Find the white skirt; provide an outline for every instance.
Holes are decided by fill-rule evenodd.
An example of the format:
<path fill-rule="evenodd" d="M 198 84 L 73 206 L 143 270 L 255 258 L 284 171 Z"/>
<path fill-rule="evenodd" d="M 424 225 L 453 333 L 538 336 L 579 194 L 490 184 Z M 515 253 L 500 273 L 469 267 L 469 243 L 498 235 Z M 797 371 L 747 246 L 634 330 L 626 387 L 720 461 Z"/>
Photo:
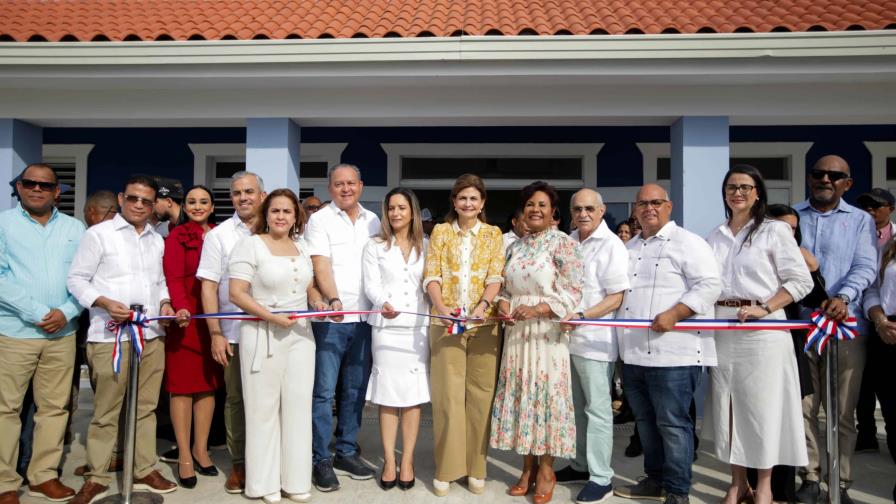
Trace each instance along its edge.
<path fill-rule="evenodd" d="M 375 404 L 392 407 L 408 407 L 430 402 L 429 375 L 429 346 L 427 326 L 418 327 L 372 327 L 372 353 L 373 361 L 366 399 Z"/>
<path fill-rule="evenodd" d="M 790 331 L 769 330 L 765 331 L 717 331 L 715 337 L 718 365 L 710 370 L 710 394 L 702 436 L 714 441 L 716 458 L 731 464 L 767 470 L 775 465 L 803 466 L 808 464 L 797 366 Z M 716 317 L 722 319 L 736 319 L 737 308 L 716 307 Z M 784 319 L 784 312 L 780 310 L 767 318 Z"/>

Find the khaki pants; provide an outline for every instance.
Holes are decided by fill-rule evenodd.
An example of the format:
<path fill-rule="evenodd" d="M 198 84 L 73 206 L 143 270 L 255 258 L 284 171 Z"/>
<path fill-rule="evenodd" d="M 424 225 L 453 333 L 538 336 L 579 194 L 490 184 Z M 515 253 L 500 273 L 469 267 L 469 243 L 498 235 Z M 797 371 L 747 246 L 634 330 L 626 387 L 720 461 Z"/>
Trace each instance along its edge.
<path fill-rule="evenodd" d="M 113 343 L 88 343 L 87 356 L 96 387 L 94 401 L 94 414 L 89 426 L 86 446 L 87 460 L 90 470 L 87 474 L 88 480 L 108 486 L 112 480 L 108 469 L 118 437 L 120 412 L 123 408 L 128 378 L 130 343 L 125 341 L 122 346 L 121 372 L 117 376 L 112 369 Z M 165 365 L 164 338 L 156 338 L 146 342 L 139 367 L 136 421 L 135 463 L 134 472 L 135 478 L 142 478 L 154 470 L 157 459 L 156 450 L 156 420 L 155 413 Z"/>
<path fill-rule="evenodd" d="M 63 442 L 68 416 L 67 406 L 70 396 L 70 390 L 75 354 L 75 338 L 73 333 L 62 337 L 50 339 L 20 339 L 0 335 L 0 421 L 0 493 L 17 490 L 23 480 L 16 472 L 21 424 L 19 416 L 24 396 L 33 377 L 34 400 L 37 407 L 34 419 L 33 450 L 31 460 L 27 470 L 27 478 L 33 486 L 57 477 L 57 470 L 63 451 Z"/>
<path fill-rule="evenodd" d="M 501 346 L 498 325 L 492 325 L 470 329 L 459 335 L 448 335 L 447 327 L 433 324 L 429 330 L 431 357 L 431 392 L 435 446 L 435 478 L 442 481 L 453 481 L 464 476 L 482 479 L 486 478 L 486 460 L 491 413 L 497 377 Z"/>
<path fill-rule="evenodd" d="M 226 392 L 226 399 L 224 409 L 224 416 L 228 451 L 231 456 L 232 464 L 243 464 L 245 459 L 245 447 L 246 435 L 240 360 L 239 344 L 231 344 L 233 354 L 224 370 L 224 376 Z"/>
<path fill-rule="evenodd" d="M 855 411 L 858 399 L 866 357 L 866 339 L 861 336 L 855 340 L 838 342 L 838 408 L 840 483 L 843 488 L 851 487 L 851 460 L 854 452 L 856 439 Z M 809 462 L 808 466 L 799 470 L 803 480 L 820 481 L 821 465 L 826 463 L 825 454 L 819 452 L 819 441 L 825 438 L 825 433 L 820 430 L 818 419 L 819 410 L 826 398 L 826 374 L 825 357 L 812 352 L 809 356 L 809 369 L 815 393 L 804 398 L 802 403 Z"/>

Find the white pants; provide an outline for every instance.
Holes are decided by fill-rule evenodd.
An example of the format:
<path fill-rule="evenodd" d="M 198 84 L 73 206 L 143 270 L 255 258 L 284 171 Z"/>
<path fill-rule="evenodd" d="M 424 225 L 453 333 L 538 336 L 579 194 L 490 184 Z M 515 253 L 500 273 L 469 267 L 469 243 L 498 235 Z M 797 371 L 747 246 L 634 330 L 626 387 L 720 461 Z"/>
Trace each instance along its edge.
<path fill-rule="evenodd" d="M 258 331 L 241 330 L 241 372 L 245 412 L 246 438 L 245 456 L 246 472 L 246 497 L 256 498 L 282 491 L 288 494 L 307 493 L 311 489 L 312 450 L 311 412 L 315 362 L 315 341 L 306 324 L 298 324 L 289 330 L 270 327 L 271 335 L 267 331 L 267 324 L 262 322 L 244 322 L 245 325 L 260 325 Z M 257 351 L 261 355 L 257 356 L 258 371 L 252 372 L 252 363 Z"/>

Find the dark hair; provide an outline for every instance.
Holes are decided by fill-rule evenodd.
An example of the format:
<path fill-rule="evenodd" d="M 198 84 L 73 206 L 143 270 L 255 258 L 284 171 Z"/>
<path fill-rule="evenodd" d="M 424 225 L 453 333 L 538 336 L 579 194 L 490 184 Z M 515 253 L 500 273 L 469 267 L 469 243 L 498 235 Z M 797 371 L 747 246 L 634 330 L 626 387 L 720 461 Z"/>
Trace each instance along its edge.
<path fill-rule="evenodd" d="M 795 239 L 798 245 L 801 245 L 802 238 L 799 224 L 800 220 L 800 217 L 798 212 L 790 206 L 782 204 L 772 204 L 767 207 L 767 213 L 769 217 L 777 219 L 786 216 L 795 216 L 797 223 L 794 233 Z"/>
<path fill-rule="evenodd" d="M 214 196 L 211 190 L 206 186 L 201 184 L 197 184 L 190 187 L 183 192 L 183 203 L 185 206 L 187 196 L 192 190 L 196 189 L 200 189 L 204 191 L 208 194 L 212 207 L 212 211 L 209 216 L 207 220 L 212 222 L 214 218 Z M 186 210 L 185 208 L 181 210 L 177 225 L 182 224 L 187 220 L 186 214 Z"/>
<path fill-rule="evenodd" d="M 152 189 L 154 193 L 154 197 L 157 193 L 159 188 L 157 183 L 155 179 L 147 175 L 139 174 L 132 174 L 126 181 L 122 187 L 122 193 L 125 193 L 129 185 L 143 185 Z"/>
<path fill-rule="evenodd" d="M 28 165 L 27 165 L 16 179 L 18 181 L 24 178 L 25 173 L 32 168 L 37 168 L 47 170 L 53 174 L 54 182 L 58 183 L 58 175 L 55 169 L 51 166 L 47 164 L 43 163 L 33 163 Z"/>
<path fill-rule="evenodd" d="M 413 191 L 407 188 L 401 187 L 395 187 L 385 195 L 382 206 L 381 232 L 376 236 L 385 243 L 386 251 L 390 248 L 395 234 L 388 217 L 388 208 L 391 197 L 397 195 L 403 196 L 408 202 L 411 208 L 412 220 L 409 227 L 408 234 L 408 238 L 411 245 L 419 258 L 423 253 L 423 240 L 424 234 L 422 226 L 422 217 L 419 202 Z"/>
<path fill-rule="evenodd" d="M 454 208 L 454 201 L 459 192 L 471 187 L 478 191 L 484 203 L 487 199 L 486 190 L 483 182 L 479 176 L 467 173 L 462 175 L 457 178 L 451 190 L 449 198 L 449 210 L 445 218 L 445 222 L 452 223 L 458 219 L 458 215 Z M 478 216 L 479 221 L 486 222 L 486 216 L 484 206 Z"/>
<path fill-rule="evenodd" d="M 729 169 L 723 178 L 721 190 L 724 203 L 726 195 L 725 187 L 730 177 L 734 174 L 744 174 L 750 176 L 753 180 L 757 194 L 757 199 L 750 210 L 750 216 L 754 223 L 753 227 L 749 231 L 746 238 L 743 243 L 751 243 L 752 237 L 767 216 L 768 194 L 764 180 L 758 169 L 750 165 L 742 164 L 738 164 Z M 724 204 L 726 220 L 730 220 L 732 213 L 727 204 Z"/>
<path fill-rule="evenodd" d="M 632 227 L 628 221 L 622 221 L 615 226 L 614 232 L 618 234 L 618 233 L 622 227 L 623 226 L 627 226 L 629 229 L 630 234 L 632 234 Z"/>
<path fill-rule="evenodd" d="M 524 208 L 529 199 L 537 192 L 542 192 L 546 194 L 550 201 L 552 209 L 556 212 L 558 208 L 559 195 L 553 186 L 543 181 L 535 181 L 526 186 L 521 190 L 520 199 L 520 209 Z"/>
<path fill-rule="evenodd" d="M 257 234 L 268 233 L 270 229 L 267 222 L 267 213 L 270 207 L 272 200 L 277 197 L 286 197 L 293 203 L 296 220 L 294 225 L 288 234 L 290 238 L 294 240 L 303 232 L 305 219 L 304 212 L 298 198 L 294 192 L 287 188 L 279 188 L 269 193 L 264 200 L 259 210 L 260 214 L 255 226 L 254 233 Z"/>

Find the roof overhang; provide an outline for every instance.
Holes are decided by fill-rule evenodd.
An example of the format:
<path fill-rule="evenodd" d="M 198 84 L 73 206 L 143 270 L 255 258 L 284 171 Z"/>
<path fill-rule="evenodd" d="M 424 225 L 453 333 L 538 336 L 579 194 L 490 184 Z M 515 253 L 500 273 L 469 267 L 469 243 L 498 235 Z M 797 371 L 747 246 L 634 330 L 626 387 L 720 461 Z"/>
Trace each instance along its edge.
<path fill-rule="evenodd" d="M 896 123 L 896 31 L 600 36 L 418 38 L 164 42 L 0 43 L 0 116 L 19 118 L 48 126 L 98 125 L 109 126 L 241 125 L 246 117 L 293 117 L 302 125 L 415 125 L 668 124 L 681 115 L 727 115 L 733 124 L 813 124 Z"/>

